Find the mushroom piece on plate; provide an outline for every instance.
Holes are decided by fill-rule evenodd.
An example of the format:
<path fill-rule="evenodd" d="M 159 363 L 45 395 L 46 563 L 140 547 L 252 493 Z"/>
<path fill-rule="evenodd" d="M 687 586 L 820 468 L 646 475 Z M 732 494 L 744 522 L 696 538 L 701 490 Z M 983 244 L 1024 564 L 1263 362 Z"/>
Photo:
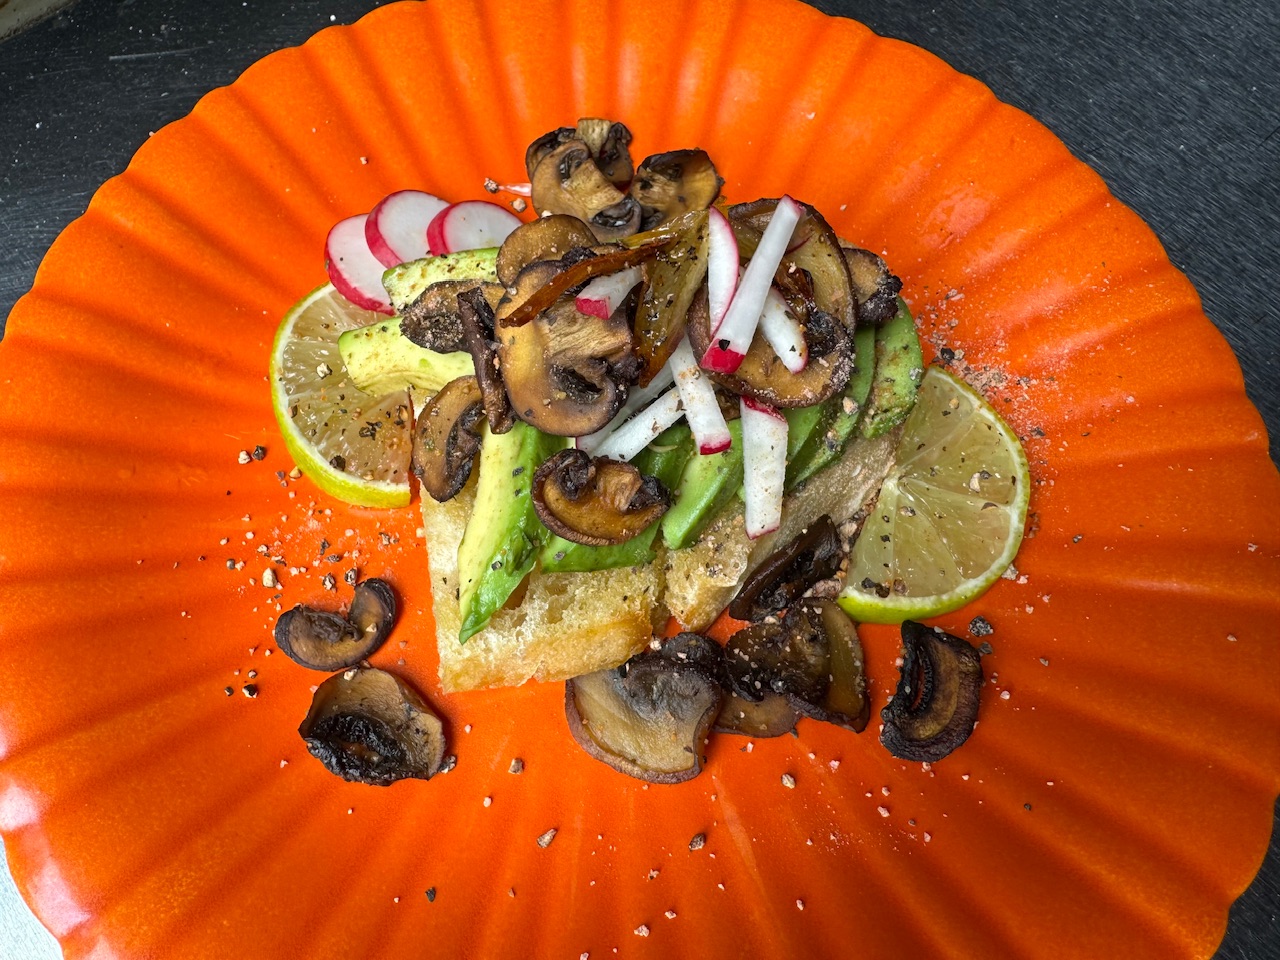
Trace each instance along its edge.
<path fill-rule="evenodd" d="M 404 778 L 428 779 L 441 769 L 445 742 L 442 723 L 418 693 L 394 675 L 370 666 L 335 674 L 317 688 L 309 712 L 298 730 L 309 750 L 331 772 L 346 780 L 384 786 Z"/>

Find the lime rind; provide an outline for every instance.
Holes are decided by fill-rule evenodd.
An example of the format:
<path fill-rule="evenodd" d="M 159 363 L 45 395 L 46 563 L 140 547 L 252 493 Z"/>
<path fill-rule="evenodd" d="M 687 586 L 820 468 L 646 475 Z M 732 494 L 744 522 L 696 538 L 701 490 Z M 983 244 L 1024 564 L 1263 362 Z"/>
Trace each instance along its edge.
<path fill-rule="evenodd" d="M 1022 542 L 1030 496 L 1030 469 L 1018 437 L 993 408 L 964 382 L 936 366 L 927 371 L 916 407 L 907 420 L 898 447 L 897 466 L 886 481 L 853 549 L 848 582 L 838 601 L 850 616 L 861 622 L 895 624 L 904 620 L 934 617 L 961 608 L 986 592 L 1009 568 Z M 862 583 L 894 585 L 888 596 L 881 596 L 875 588 Z"/>
<path fill-rule="evenodd" d="M 329 283 L 318 287 L 293 306 L 281 322 L 273 342 L 270 367 L 273 411 L 293 462 L 324 492 L 352 505 L 376 508 L 392 508 L 406 506 L 412 498 L 408 472 L 411 420 L 407 390 L 377 398 L 359 392 L 344 373 L 336 341 L 341 332 L 375 321 L 377 316 L 345 302 Z M 331 461 L 341 456 L 349 466 L 342 470 Z M 323 377 L 317 371 L 325 363 L 332 371 Z M 327 419 L 326 410 L 338 416 Z M 377 437 L 384 426 L 389 432 Z"/>

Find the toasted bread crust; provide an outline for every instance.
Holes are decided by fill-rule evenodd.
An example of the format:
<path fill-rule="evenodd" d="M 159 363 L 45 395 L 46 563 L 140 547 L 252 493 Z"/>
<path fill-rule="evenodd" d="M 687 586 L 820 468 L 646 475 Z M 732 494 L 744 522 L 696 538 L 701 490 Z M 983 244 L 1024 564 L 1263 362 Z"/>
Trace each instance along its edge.
<path fill-rule="evenodd" d="M 457 550 L 474 503 L 474 482 L 451 500 L 442 504 L 424 496 L 422 513 L 428 552 L 442 687 L 447 692 L 523 684 L 526 680 L 553 681 L 620 664 L 644 647 L 665 624 L 669 615 L 660 602 L 662 564 L 584 573 L 536 574 L 529 578 L 527 591 L 518 608 L 498 610 L 486 628 L 462 644 L 458 639 L 461 620 L 457 596 Z"/>
<path fill-rule="evenodd" d="M 518 608 L 498 610 L 487 627 L 464 643 L 459 642 L 457 551 L 474 504 L 474 482 L 446 504 L 423 497 L 422 512 L 428 552 L 442 687 L 446 692 L 519 685 L 529 680 L 556 681 L 620 664 L 642 649 L 666 624 L 669 609 L 688 630 L 703 630 L 716 619 L 753 568 L 825 512 L 837 523 L 851 518 L 875 495 L 892 464 L 897 431 L 877 439 L 852 441 L 839 461 L 787 497 L 779 529 L 753 542 L 746 537 L 740 506 L 732 507 L 715 520 L 694 547 L 661 555 L 653 565 L 583 573 L 533 574 Z"/>

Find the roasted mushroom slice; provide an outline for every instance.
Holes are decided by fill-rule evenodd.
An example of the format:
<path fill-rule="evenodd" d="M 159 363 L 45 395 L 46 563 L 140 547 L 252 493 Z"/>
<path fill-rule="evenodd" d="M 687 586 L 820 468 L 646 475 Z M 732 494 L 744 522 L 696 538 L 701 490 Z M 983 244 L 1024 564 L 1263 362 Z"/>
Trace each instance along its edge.
<path fill-rule="evenodd" d="M 553 213 L 569 214 L 587 223 L 599 241 L 613 240 L 637 232 L 642 211 L 636 200 L 620 191 L 594 162 L 588 145 L 576 137 L 553 146 L 550 150 L 531 150 L 527 157 L 536 158 L 536 165 L 530 172 L 532 201 L 538 214 Z"/>
<path fill-rule="evenodd" d="M 644 476 L 633 465 L 604 458 L 592 458 L 582 450 L 565 449 L 544 462 L 534 474 L 532 489 L 533 503 L 538 516 L 550 531 L 576 543 L 596 546 L 622 543 L 638 535 L 662 516 L 670 505 L 670 493 L 657 478 Z"/>
<path fill-rule="evenodd" d="M 640 229 L 649 230 L 688 211 L 707 208 L 716 200 L 724 183 L 706 152 L 700 149 L 685 149 L 651 156 L 645 159 L 636 171 L 628 193 L 639 203 L 642 210 Z"/>
<path fill-rule="evenodd" d="M 795 728 L 799 715 L 787 696 L 770 692 L 765 693 L 757 703 L 730 692 L 727 693 L 714 727 L 715 732 L 729 733 L 759 738 L 770 738 L 784 735 Z"/>
<path fill-rule="evenodd" d="M 530 264 L 540 261 L 557 261 L 576 248 L 591 247 L 598 242 L 588 226 L 576 217 L 565 214 L 552 214 L 524 224 L 507 236 L 498 251 L 495 267 L 499 282 L 506 287 L 512 286 L 523 269 Z"/>
<path fill-rule="evenodd" d="M 897 313 L 897 297 L 902 287 L 902 280 L 891 273 L 883 260 L 870 251 L 856 247 L 841 240 L 840 244 L 848 266 L 857 302 L 857 318 L 859 323 L 879 325 L 892 318 Z"/>
<path fill-rule="evenodd" d="M 499 345 L 493 338 L 495 334 L 494 313 L 484 295 L 477 289 L 460 294 L 457 298 L 465 345 L 472 358 L 475 371 L 475 377 L 481 393 L 484 411 L 491 433 L 502 434 L 510 430 L 515 420 L 498 363 Z"/>
<path fill-rule="evenodd" d="M 711 378 L 727 390 L 781 408 L 810 406 L 823 402 L 845 387 L 853 368 L 852 339 L 846 329 L 830 315 L 815 308 L 805 321 L 805 334 L 809 350 L 809 361 L 800 373 L 792 373 L 777 356 L 762 332 L 758 330 L 738 370 L 732 374 L 707 373 Z M 687 329 L 695 355 L 702 356 L 710 345 L 709 316 L 707 293 L 704 286 L 695 297 L 687 315 Z"/>
<path fill-rule="evenodd" d="M 948 755 L 970 736 L 977 721 L 983 674 L 979 650 L 962 639 L 913 621 L 905 621 L 901 628 L 903 651 L 900 679 L 894 696 L 881 712 L 883 723 L 881 742 L 893 756 L 910 761 L 934 762 Z"/>
<path fill-rule="evenodd" d="M 475 376 L 464 376 L 451 381 L 429 400 L 418 415 L 415 425 L 412 459 L 412 469 L 426 492 L 438 502 L 446 502 L 462 490 L 470 476 L 481 449 L 481 422 L 484 416 L 483 396 Z"/>
<path fill-rule="evenodd" d="M 607 179 L 620 189 L 626 189 L 635 172 L 629 150 L 632 134 L 624 124 L 599 118 L 580 118 L 576 128 L 577 137 L 586 143 L 596 165 Z"/>
<path fill-rule="evenodd" d="M 377 578 L 371 578 L 356 585 L 352 603 L 345 616 L 299 604 L 279 617 L 274 630 L 274 638 L 280 650 L 300 665 L 316 670 L 333 671 L 353 666 L 371 655 L 383 644 L 395 621 L 397 607 L 394 593 L 387 582 Z"/>
<path fill-rule="evenodd" d="M 792 696 L 788 702 L 802 715 L 860 732 L 866 727 L 870 716 L 870 703 L 867 693 L 863 652 L 854 623 L 837 604 L 831 601 L 821 601 L 814 606 L 825 634 L 830 657 L 827 689 L 819 702 L 808 702 Z"/>
<path fill-rule="evenodd" d="M 725 649 L 725 660 L 732 691 L 744 699 L 758 703 L 767 692 L 797 697 L 808 703 L 821 703 L 829 681 L 830 656 L 826 636 L 817 613 L 805 607 L 795 606 L 780 620 L 766 620 L 739 630 L 729 640 Z"/>
<path fill-rule="evenodd" d="M 763 561 L 747 579 L 728 608 L 729 615 L 740 620 L 757 621 L 783 610 L 801 598 L 813 585 L 838 575 L 845 555 L 839 535 L 829 515 L 824 514 L 797 536 Z"/>
<path fill-rule="evenodd" d="M 474 289 L 480 289 L 491 307 L 496 305 L 504 294 L 500 284 L 461 280 L 448 280 L 432 284 L 412 303 L 401 312 L 400 328 L 403 335 L 412 342 L 427 349 L 443 353 L 466 350 L 465 339 L 457 299 L 458 295 Z"/>
<path fill-rule="evenodd" d="M 589 755 L 628 775 L 654 783 L 676 783 L 693 778 L 702 770 L 703 752 L 712 723 L 720 711 L 723 695 L 721 687 L 702 667 L 648 650 L 615 669 L 608 669 L 572 679 L 566 683 L 565 706 L 570 733 Z"/>
<path fill-rule="evenodd" d="M 309 750 L 331 772 L 345 779 L 383 787 L 403 778 L 428 779 L 440 770 L 444 754 L 445 740 L 441 721 L 415 691 L 394 675 L 368 666 L 335 674 L 317 688 L 309 712 L 298 730 Z"/>
<path fill-rule="evenodd" d="M 626 399 L 628 385 L 634 380 L 637 366 L 631 351 L 632 335 L 625 316 L 603 319 L 578 312 L 571 297 L 563 299 L 538 315 L 532 323 L 517 327 L 498 326 L 499 348 L 498 361 L 514 415 L 544 432 L 559 436 L 585 436 L 607 425 Z"/>
<path fill-rule="evenodd" d="M 793 232 L 791 246 L 781 263 L 779 272 L 784 274 L 798 269 L 806 271 L 811 279 L 816 305 L 819 310 L 832 316 L 852 334 L 858 318 L 856 300 L 848 264 L 836 234 L 818 211 L 808 204 L 800 204 L 805 213 Z M 762 199 L 753 202 L 734 205 L 728 211 L 729 219 L 739 236 L 740 251 L 745 256 L 754 251 L 753 234 L 756 240 L 767 226 L 777 204 L 777 199 Z M 737 230 L 741 226 L 750 227 L 750 232 Z"/>

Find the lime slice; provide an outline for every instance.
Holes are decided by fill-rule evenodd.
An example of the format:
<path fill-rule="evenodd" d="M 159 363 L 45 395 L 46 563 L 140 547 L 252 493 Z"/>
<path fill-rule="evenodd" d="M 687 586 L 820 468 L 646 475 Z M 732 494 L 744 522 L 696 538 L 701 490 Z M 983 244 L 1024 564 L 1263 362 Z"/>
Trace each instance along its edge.
<path fill-rule="evenodd" d="M 337 343 L 342 332 L 386 319 L 383 315 L 354 306 L 327 284 L 311 292 L 292 307 L 281 322 L 274 341 L 270 365 L 273 410 L 294 463 L 325 492 L 352 505 L 385 508 L 404 506 L 410 502 L 409 476 L 412 438 L 411 400 L 407 389 L 372 397 L 356 388 L 344 368 Z"/>
<path fill-rule="evenodd" d="M 981 595 L 1009 568 L 1023 537 L 1031 485 L 1027 458 L 1015 434 L 986 401 L 961 380 L 934 366 L 921 381 L 917 403 L 907 420 L 896 450 L 895 464 L 854 546 L 845 588 L 838 602 L 858 622 L 893 623 L 936 616 L 959 608 Z"/>

